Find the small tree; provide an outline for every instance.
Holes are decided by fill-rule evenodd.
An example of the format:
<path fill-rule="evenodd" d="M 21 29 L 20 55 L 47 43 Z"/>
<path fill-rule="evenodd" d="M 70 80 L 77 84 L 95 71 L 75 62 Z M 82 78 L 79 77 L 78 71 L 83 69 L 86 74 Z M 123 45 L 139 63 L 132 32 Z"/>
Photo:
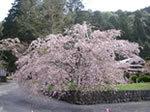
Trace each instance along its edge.
<path fill-rule="evenodd" d="M 116 37 L 120 35 L 120 31 L 114 29 L 106 31 L 92 31 L 91 27 L 85 24 L 81 25 L 77 24 L 69 30 L 65 32 L 66 36 L 60 34 L 56 35 L 50 35 L 43 39 L 38 39 L 32 42 L 25 54 L 17 61 L 18 69 L 15 76 L 20 85 L 30 91 L 35 94 L 39 94 L 43 92 L 48 90 L 55 91 L 62 91 L 67 90 L 71 88 L 83 91 L 92 90 L 103 90 L 109 87 L 112 87 L 113 84 L 121 83 L 125 83 L 123 76 L 123 70 L 119 68 L 120 64 L 115 60 L 116 54 L 120 55 L 125 58 L 131 57 L 139 53 L 138 44 L 129 42 L 124 40 L 117 40 Z"/>

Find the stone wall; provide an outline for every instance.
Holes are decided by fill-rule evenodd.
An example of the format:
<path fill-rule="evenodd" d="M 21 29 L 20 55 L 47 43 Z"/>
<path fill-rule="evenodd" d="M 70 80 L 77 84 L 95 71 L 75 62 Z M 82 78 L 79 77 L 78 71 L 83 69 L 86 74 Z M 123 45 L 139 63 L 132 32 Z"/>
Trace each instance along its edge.
<path fill-rule="evenodd" d="M 66 93 L 66 94 L 61 96 L 59 99 L 60 100 L 75 104 L 84 105 L 98 104 L 105 103 L 120 103 L 125 102 L 142 101 L 146 101 L 150 100 L 150 90 L 145 90 L 141 91 L 106 91 L 102 92 L 98 91 L 83 93 L 78 91 L 78 92 L 73 91 L 67 92 Z M 56 99 L 56 96 L 55 97 Z"/>

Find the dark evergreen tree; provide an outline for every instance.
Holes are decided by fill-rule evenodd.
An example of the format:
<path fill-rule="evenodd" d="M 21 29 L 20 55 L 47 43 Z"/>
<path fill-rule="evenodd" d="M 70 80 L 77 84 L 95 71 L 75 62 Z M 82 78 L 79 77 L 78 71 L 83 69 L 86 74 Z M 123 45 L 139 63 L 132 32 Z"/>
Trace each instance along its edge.
<path fill-rule="evenodd" d="M 67 0 L 67 2 L 66 6 L 68 10 L 68 11 L 72 12 L 76 12 L 81 11 L 84 7 L 84 5 L 83 5 L 81 0 Z"/>
<path fill-rule="evenodd" d="M 92 12 L 90 11 L 80 11 L 76 13 L 75 23 L 80 23 L 81 24 L 85 21 L 88 23 L 92 23 Z"/>
<path fill-rule="evenodd" d="M 64 23 L 64 9 L 66 2 L 66 0 L 43 0 L 41 10 L 42 14 L 44 18 L 45 22 L 43 20 L 43 25 L 44 23 L 46 30 L 47 28 L 48 33 L 61 33 L 63 29 Z"/>
<path fill-rule="evenodd" d="M 0 24 L 0 41 L 2 39 L 3 33 L 2 34 L 3 26 L 1 21 Z"/>
<path fill-rule="evenodd" d="M 17 31 L 19 28 L 16 20 L 19 15 L 21 15 L 20 4 L 21 6 L 21 1 L 19 0 L 15 0 L 15 2 L 14 2 L 12 7 L 9 11 L 9 13 L 8 17 L 5 18 L 3 25 L 4 28 L 2 32 L 3 32 L 3 37 L 5 38 L 6 37 L 10 37 L 10 38 L 18 36 L 17 35 Z"/>
<path fill-rule="evenodd" d="M 78 20 L 81 16 L 79 15 L 82 11 L 82 10 L 84 7 L 84 5 L 83 5 L 81 0 L 66 0 L 65 9 L 66 14 L 65 17 L 64 21 L 65 23 L 65 27 L 69 27 L 76 23 L 79 23 Z"/>
<path fill-rule="evenodd" d="M 5 18 L 3 25 L 3 37 L 6 38 L 15 38 L 17 37 L 23 40 L 27 41 L 35 39 L 40 33 L 36 28 L 37 27 L 41 26 L 41 22 L 38 20 L 40 19 L 39 16 L 36 5 L 36 0 L 15 0 L 15 1 L 11 9 L 10 9 L 8 17 Z"/>
<path fill-rule="evenodd" d="M 150 16 L 145 13 L 146 12 L 136 11 L 135 14 L 134 28 L 133 29 L 134 41 L 139 43 L 143 48 L 142 52 L 141 53 L 142 56 L 146 58 L 149 57 L 150 57 L 150 25 L 149 27 L 150 23 L 149 20 Z"/>

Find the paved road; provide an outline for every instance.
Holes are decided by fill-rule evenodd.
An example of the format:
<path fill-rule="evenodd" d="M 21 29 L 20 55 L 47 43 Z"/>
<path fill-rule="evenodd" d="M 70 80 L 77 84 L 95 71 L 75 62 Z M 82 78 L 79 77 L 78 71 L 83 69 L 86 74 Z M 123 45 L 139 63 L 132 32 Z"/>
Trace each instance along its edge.
<path fill-rule="evenodd" d="M 9 83 L 7 84 L 0 84 L 0 112 L 107 112 L 105 111 L 107 108 L 111 109 L 111 112 L 150 112 L 150 102 L 145 102 L 131 103 L 113 104 L 104 104 L 85 106 L 74 105 L 63 102 L 58 101 L 54 100 L 50 100 L 42 98 L 32 97 L 32 98 L 27 95 L 19 89 L 18 85 L 14 83 Z"/>

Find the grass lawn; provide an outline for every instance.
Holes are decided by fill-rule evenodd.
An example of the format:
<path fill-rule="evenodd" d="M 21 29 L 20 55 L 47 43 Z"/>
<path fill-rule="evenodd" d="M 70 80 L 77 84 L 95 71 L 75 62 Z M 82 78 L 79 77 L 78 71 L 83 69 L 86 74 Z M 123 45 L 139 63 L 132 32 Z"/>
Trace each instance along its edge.
<path fill-rule="evenodd" d="M 135 83 L 131 84 L 121 84 L 117 85 L 118 90 L 122 91 L 125 90 L 150 90 L 150 83 Z"/>

